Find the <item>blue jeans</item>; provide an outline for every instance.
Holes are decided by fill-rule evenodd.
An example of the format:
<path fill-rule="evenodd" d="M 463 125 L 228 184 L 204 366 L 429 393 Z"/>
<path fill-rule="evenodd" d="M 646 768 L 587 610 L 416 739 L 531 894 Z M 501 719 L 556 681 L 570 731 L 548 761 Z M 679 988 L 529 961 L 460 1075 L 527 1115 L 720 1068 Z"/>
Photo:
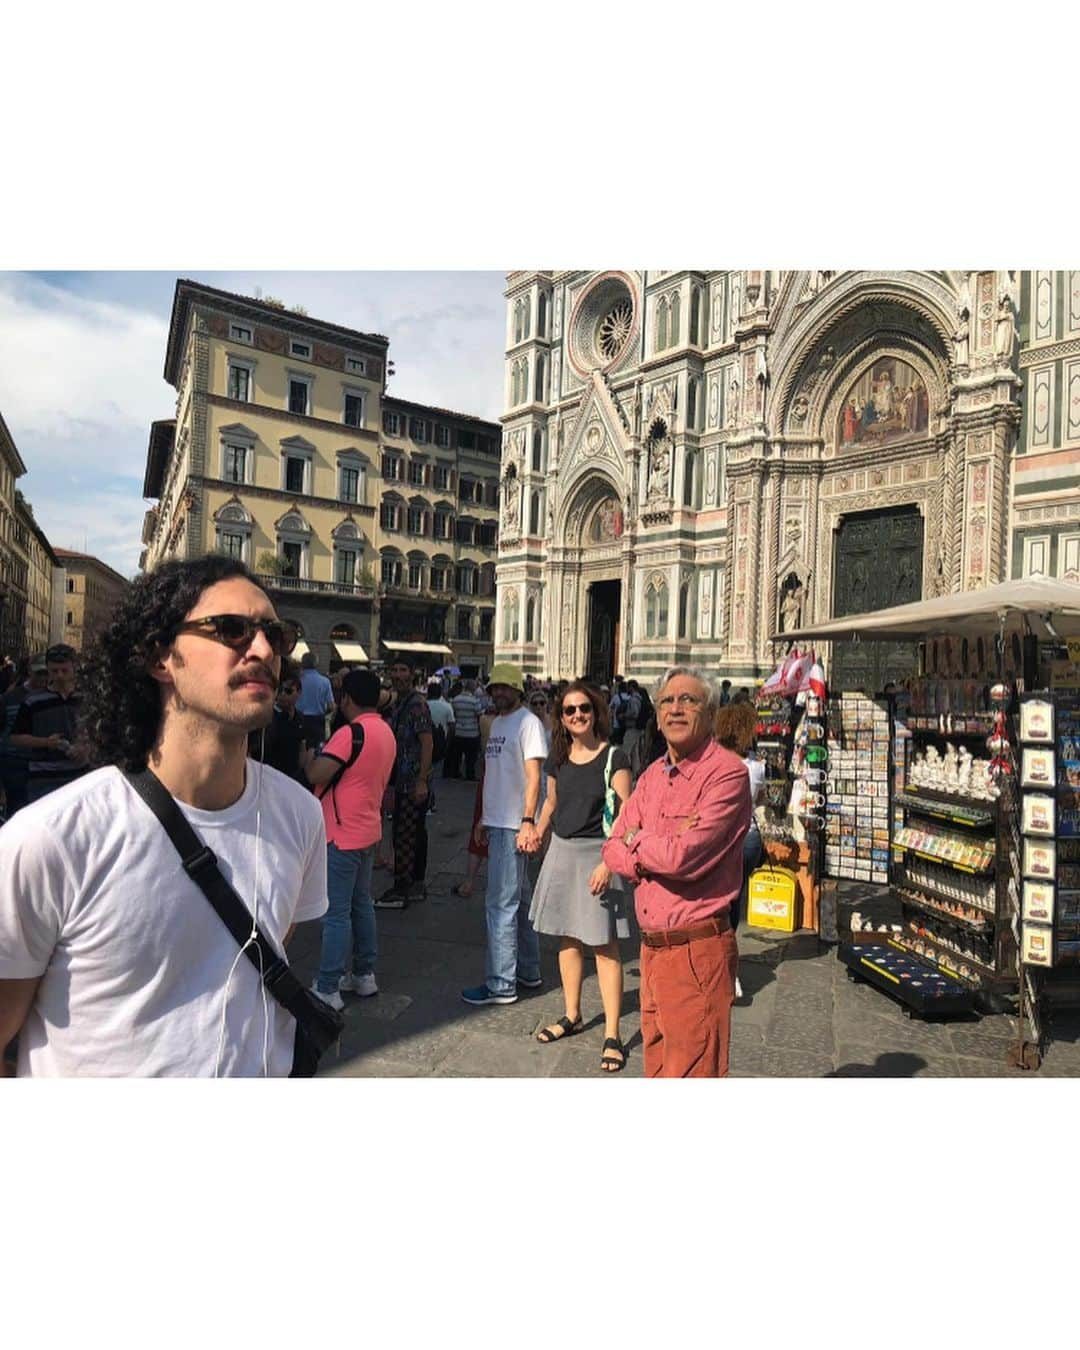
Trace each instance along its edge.
<path fill-rule="evenodd" d="M 376 922 L 372 898 L 372 872 L 377 845 L 355 850 L 339 849 L 334 843 L 327 843 L 328 910 L 323 922 L 320 968 L 316 985 L 321 992 L 331 993 L 337 990 L 341 978 L 345 973 L 345 961 L 352 946 L 352 973 L 356 975 L 373 973 L 377 954 Z"/>
<path fill-rule="evenodd" d="M 516 829 L 490 828 L 488 832 L 488 872 L 485 902 L 487 927 L 487 961 L 486 984 L 491 992 L 501 994 L 515 993 L 518 973 L 530 980 L 540 977 L 539 940 L 528 917 L 531 899 L 531 886 L 527 873 L 527 856 L 516 849 Z"/>

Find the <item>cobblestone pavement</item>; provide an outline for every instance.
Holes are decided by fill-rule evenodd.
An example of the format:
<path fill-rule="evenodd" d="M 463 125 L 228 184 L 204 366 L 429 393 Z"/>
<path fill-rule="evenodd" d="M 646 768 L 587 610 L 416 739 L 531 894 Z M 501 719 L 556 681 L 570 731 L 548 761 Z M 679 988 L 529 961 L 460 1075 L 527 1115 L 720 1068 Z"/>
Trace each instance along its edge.
<path fill-rule="evenodd" d="M 339 1057 L 329 1056 L 322 1071 L 329 1076 L 390 1077 L 597 1077 L 604 1024 L 594 968 L 589 967 L 582 995 L 586 1031 L 563 1044 L 540 1045 L 535 1031 L 562 1014 L 555 939 L 541 938 L 544 989 L 522 995 L 514 1005 L 474 1009 L 461 1002 L 460 989 L 483 981 L 485 949 L 483 870 L 472 898 L 460 899 L 449 888 L 464 876 L 475 785 L 436 779 L 436 812 L 429 817 L 428 900 L 403 911 L 377 911 L 379 931 L 378 996 L 363 1000 L 346 995 L 346 1027 Z M 845 966 L 811 933 L 772 937 L 739 929 L 740 975 L 745 997 L 733 1009 L 731 1072 L 735 1077 L 1017 1077 L 1080 1076 L 1080 1020 L 1060 1020 L 1038 1075 L 1007 1068 L 1006 1050 L 1016 1035 L 1016 1018 L 1004 1015 L 939 1022 L 909 1020 L 896 1002 L 866 984 L 849 982 Z M 639 1027 L 637 943 L 623 942 L 625 981 L 623 1039 L 628 1045 L 628 1066 L 620 1078 L 642 1076 Z M 320 924 L 301 925 L 289 953 L 300 975 L 310 981 L 317 967 Z M 375 871 L 376 895 L 390 883 L 387 872 Z"/>

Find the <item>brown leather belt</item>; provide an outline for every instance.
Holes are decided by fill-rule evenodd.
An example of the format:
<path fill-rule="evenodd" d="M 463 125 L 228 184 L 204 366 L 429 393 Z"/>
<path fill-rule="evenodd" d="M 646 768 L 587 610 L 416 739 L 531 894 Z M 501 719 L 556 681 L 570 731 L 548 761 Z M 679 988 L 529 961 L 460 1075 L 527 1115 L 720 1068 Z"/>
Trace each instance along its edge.
<path fill-rule="evenodd" d="M 725 912 L 700 923 L 686 927 L 667 930 L 641 930 L 641 940 L 645 946 L 656 948 L 685 945 L 694 940 L 719 935 L 731 929 L 729 915 Z"/>

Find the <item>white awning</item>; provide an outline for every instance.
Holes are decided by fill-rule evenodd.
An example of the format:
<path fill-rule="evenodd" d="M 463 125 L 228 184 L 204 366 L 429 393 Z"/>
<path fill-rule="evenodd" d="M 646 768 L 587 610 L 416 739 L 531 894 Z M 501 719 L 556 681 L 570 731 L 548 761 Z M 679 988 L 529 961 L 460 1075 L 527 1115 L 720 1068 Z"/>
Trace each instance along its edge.
<path fill-rule="evenodd" d="M 301 639 L 299 639 L 290 655 L 291 659 L 299 661 L 303 655 L 307 653 L 310 649 L 307 643 Z"/>
<path fill-rule="evenodd" d="M 334 641 L 335 648 L 343 661 L 351 661 L 368 662 L 369 658 L 363 646 L 359 643 L 347 641 Z"/>
<path fill-rule="evenodd" d="M 392 652 L 398 651 L 408 653 L 430 653 L 448 656 L 452 655 L 451 649 L 447 645 L 399 641 L 383 641 L 382 645 L 388 650 Z"/>
<path fill-rule="evenodd" d="M 835 640 L 896 641 L 950 634 L 961 636 L 995 636 L 1004 622 L 1007 631 L 1031 631 L 1037 638 L 1080 636 L 1080 584 L 1036 577 L 1009 581 L 977 590 L 965 591 L 872 612 L 841 617 L 773 635 L 773 641 Z"/>

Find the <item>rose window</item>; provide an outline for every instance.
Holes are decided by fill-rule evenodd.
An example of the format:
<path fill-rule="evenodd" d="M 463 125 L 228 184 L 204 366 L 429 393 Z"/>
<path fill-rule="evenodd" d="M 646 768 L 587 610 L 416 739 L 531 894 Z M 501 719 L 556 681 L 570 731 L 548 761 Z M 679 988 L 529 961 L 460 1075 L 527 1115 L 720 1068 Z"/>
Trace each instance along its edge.
<path fill-rule="evenodd" d="M 613 306 L 600 323 L 597 338 L 597 344 L 600 351 L 608 360 L 612 360 L 618 355 L 630 334 L 633 315 L 633 308 L 629 300 L 622 300 Z"/>
<path fill-rule="evenodd" d="M 586 378 L 591 370 L 613 370 L 626 361 L 633 348 L 635 333 L 640 330 L 640 317 L 630 274 L 610 271 L 595 277 L 575 302 L 568 326 L 570 364 L 578 374 Z"/>

